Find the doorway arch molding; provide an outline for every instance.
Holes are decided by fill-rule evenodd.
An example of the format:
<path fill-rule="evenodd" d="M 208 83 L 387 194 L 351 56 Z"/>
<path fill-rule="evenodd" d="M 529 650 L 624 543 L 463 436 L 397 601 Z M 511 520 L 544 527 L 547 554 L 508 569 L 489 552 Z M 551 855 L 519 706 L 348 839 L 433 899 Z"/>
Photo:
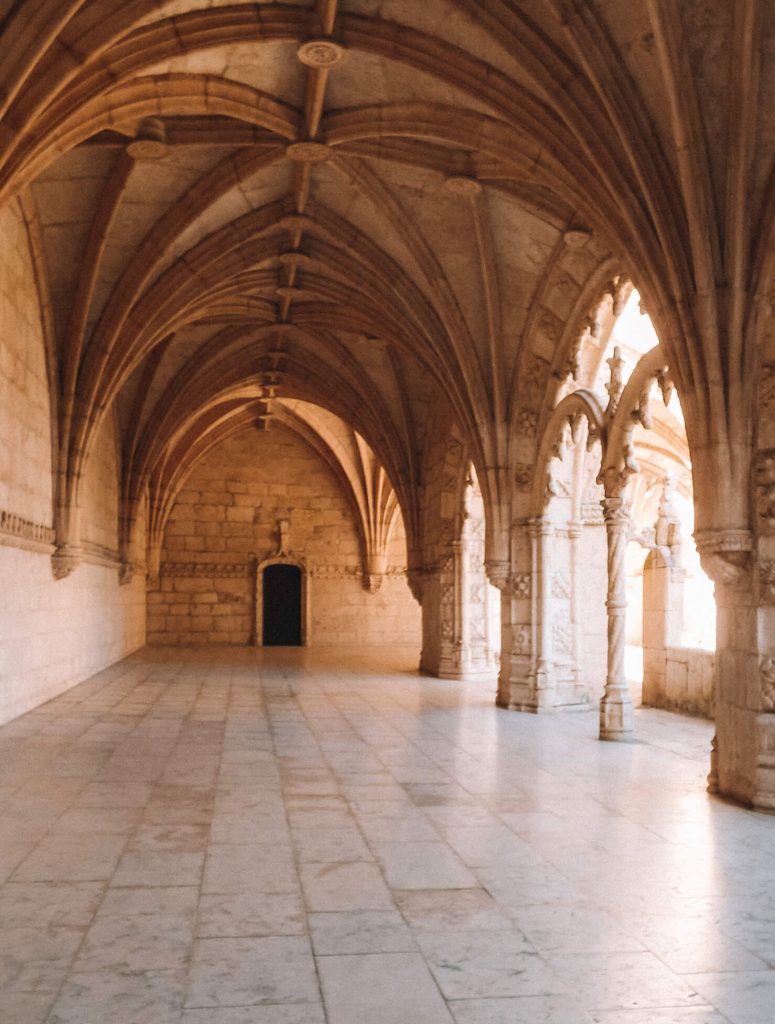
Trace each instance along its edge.
<path fill-rule="evenodd" d="M 254 645 L 260 647 L 264 646 L 264 606 L 263 589 L 264 572 L 267 567 L 278 565 L 292 566 L 298 568 L 301 574 L 301 647 L 308 646 L 311 640 L 310 629 L 311 618 L 309 612 L 310 591 L 309 582 L 310 575 L 305 561 L 292 555 L 274 555 L 256 563 L 254 586 L 255 590 Z"/>

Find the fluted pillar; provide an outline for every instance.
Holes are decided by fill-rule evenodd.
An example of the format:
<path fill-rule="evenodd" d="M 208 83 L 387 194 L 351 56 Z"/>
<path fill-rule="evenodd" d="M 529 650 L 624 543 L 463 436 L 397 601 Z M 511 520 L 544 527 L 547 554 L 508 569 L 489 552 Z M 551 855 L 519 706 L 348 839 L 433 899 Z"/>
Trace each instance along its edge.
<path fill-rule="evenodd" d="M 601 503 L 603 511 L 607 535 L 608 561 L 608 591 L 606 604 L 608 621 L 608 668 L 604 694 L 600 706 L 600 738 L 607 740 L 630 740 L 634 731 L 633 708 L 625 671 L 626 617 L 627 600 L 625 583 L 627 538 L 629 523 L 629 507 L 623 496 L 606 496 Z"/>

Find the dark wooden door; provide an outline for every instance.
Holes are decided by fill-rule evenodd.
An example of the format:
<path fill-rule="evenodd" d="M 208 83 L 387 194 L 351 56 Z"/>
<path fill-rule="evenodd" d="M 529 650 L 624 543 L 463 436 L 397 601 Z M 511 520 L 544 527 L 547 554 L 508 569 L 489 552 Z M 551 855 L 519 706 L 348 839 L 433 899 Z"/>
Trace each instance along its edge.
<path fill-rule="evenodd" d="M 263 573 L 263 646 L 301 646 L 301 571 L 297 566 L 281 564 L 266 566 Z"/>

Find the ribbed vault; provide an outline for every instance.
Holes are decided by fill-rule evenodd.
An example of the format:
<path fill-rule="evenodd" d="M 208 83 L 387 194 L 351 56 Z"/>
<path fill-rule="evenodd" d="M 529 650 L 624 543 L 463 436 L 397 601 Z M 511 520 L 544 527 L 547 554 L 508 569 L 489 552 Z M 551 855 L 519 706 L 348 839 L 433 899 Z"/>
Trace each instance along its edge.
<path fill-rule="evenodd" d="M 652 0 L 635 10 L 629 2 L 430 0 L 426 3 L 313 0 L 285 3 L 200 3 L 195 0 L 44 0 L 0 6 L 0 198 L 21 203 L 34 241 L 52 353 L 58 445 L 56 520 L 60 572 L 78 562 L 80 483 L 102 418 L 116 408 L 122 436 L 126 534 L 143 492 L 166 459 L 180 468 L 220 421 L 254 415 L 259 386 L 284 400 L 317 403 L 357 431 L 383 466 L 405 515 L 411 555 L 418 547 L 430 410 L 445 408 L 471 450 L 488 514 L 487 557 L 494 578 L 507 571 L 511 519 L 527 511 L 539 424 L 546 421 L 606 291 L 617 302 L 625 281 L 634 280 L 654 321 L 682 398 L 695 471 L 699 526 L 719 519 L 719 492 L 701 480 L 722 477 L 726 527 L 744 527 L 748 516 L 746 480 L 756 340 L 771 313 L 767 293 L 773 225 L 772 132 L 762 131 L 774 71 L 759 60 L 773 30 L 770 0 L 717 6 L 697 20 L 692 6 Z M 739 59 L 740 74 L 718 56 L 725 44 Z"/>

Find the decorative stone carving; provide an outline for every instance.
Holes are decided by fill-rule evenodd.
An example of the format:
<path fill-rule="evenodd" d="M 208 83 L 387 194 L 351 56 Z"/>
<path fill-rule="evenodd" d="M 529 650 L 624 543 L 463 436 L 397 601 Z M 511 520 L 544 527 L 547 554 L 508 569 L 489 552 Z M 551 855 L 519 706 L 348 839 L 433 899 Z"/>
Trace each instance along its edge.
<path fill-rule="evenodd" d="M 556 654 L 567 657 L 571 655 L 572 651 L 572 624 L 566 619 L 558 619 L 553 622 L 552 631 L 552 640 L 553 648 Z"/>
<path fill-rule="evenodd" d="M 760 410 L 760 414 L 766 419 L 771 420 L 775 418 L 775 364 L 766 363 L 762 366 L 758 384 L 758 397 Z"/>
<path fill-rule="evenodd" d="M 313 68 L 329 70 L 337 65 L 344 59 L 345 51 L 343 47 L 328 38 L 308 40 L 300 45 L 297 50 L 297 56 L 300 62 L 306 66 Z"/>
<path fill-rule="evenodd" d="M 568 573 L 554 572 L 552 575 L 552 597 L 556 599 L 565 600 L 570 599 L 571 593 L 571 582 Z"/>
<path fill-rule="evenodd" d="M 606 360 L 610 370 L 610 377 L 609 381 L 606 385 L 606 390 L 609 396 L 609 401 L 607 409 L 607 415 L 612 416 L 618 405 L 624 386 L 622 369 L 624 362 L 621 356 L 621 350 L 619 346 L 615 346 L 611 357 Z"/>
<path fill-rule="evenodd" d="M 478 196 L 482 191 L 482 185 L 474 178 L 467 176 L 459 175 L 455 175 L 446 178 L 443 183 L 444 189 L 451 194 L 458 196 L 471 197 Z"/>
<path fill-rule="evenodd" d="M 516 486 L 519 491 L 526 491 L 530 489 L 533 466 L 529 464 L 523 463 L 517 463 L 515 467 L 515 482 Z"/>
<path fill-rule="evenodd" d="M 33 543 L 47 546 L 53 544 L 55 539 L 55 531 L 46 524 L 41 524 L 17 515 L 7 510 L 0 510 L 0 535 L 5 538 L 16 538 Z"/>
<path fill-rule="evenodd" d="M 511 576 L 511 567 L 509 562 L 500 560 L 489 559 L 485 560 L 484 569 L 486 578 L 497 590 L 502 592 L 508 587 Z"/>
<path fill-rule="evenodd" d="M 527 437 L 532 438 L 536 436 L 538 420 L 538 413 L 532 410 L 526 409 L 522 409 L 517 413 L 516 422 L 517 432 Z"/>
<path fill-rule="evenodd" d="M 292 161 L 298 163 L 322 163 L 328 161 L 333 154 L 332 149 L 328 146 L 322 143 L 311 141 L 300 141 L 289 144 L 286 148 L 286 155 Z"/>
<path fill-rule="evenodd" d="M 518 573 L 513 576 L 513 588 L 514 596 L 518 598 L 529 598 L 531 595 L 531 587 L 532 579 L 530 573 Z"/>
<path fill-rule="evenodd" d="M 562 336 L 563 324 L 562 320 L 549 310 L 543 310 L 538 326 L 538 331 L 554 348 Z"/>
<path fill-rule="evenodd" d="M 290 519 L 284 517 L 277 520 L 278 540 L 278 545 L 275 557 L 288 556 L 290 552 Z"/>
<path fill-rule="evenodd" d="M 765 604 L 775 604 L 775 561 L 766 560 L 759 563 L 759 584 L 760 600 Z"/>
<path fill-rule="evenodd" d="M 525 388 L 533 390 L 543 390 L 545 386 L 549 373 L 550 365 L 548 361 L 539 355 L 533 354 L 528 362 L 523 379 Z"/>
<path fill-rule="evenodd" d="M 749 571 L 753 538 L 748 530 L 707 529 L 695 531 L 695 540 L 704 571 L 718 584 L 733 590 L 745 590 L 751 585 Z"/>
<path fill-rule="evenodd" d="M 764 709 L 769 712 L 775 712 L 775 657 L 763 657 L 760 662 L 760 671 L 762 702 Z"/>
<path fill-rule="evenodd" d="M 757 493 L 757 509 L 761 528 L 767 532 L 775 531 L 775 449 L 769 448 L 758 452 L 756 456 L 755 469 L 755 478 Z"/>
<path fill-rule="evenodd" d="M 575 251 L 583 249 L 588 243 L 591 237 L 591 230 L 584 228 L 573 228 L 565 231 L 563 235 L 563 239 L 568 248 Z"/>
<path fill-rule="evenodd" d="M 514 636 L 513 651 L 514 655 L 523 656 L 530 654 L 531 640 L 531 632 L 529 627 L 525 625 L 520 625 L 516 630 Z"/>
<path fill-rule="evenodd" d="M 63 579 L 70 575 L 77 567 L 81 562 L 83 553 L 81 549 L 73 547 L 69 545 L 62 545 L 56 549 L 52 556 L 52 570 L 54 577 L 58 580 Z"/>
<path fill-rule="evenodd" d="M 233 563 L 195 562 L 166 562 L 161 567 L 160 574 L 165 577 L 179 578 L 183 577 L 210 578 L 241 578 L 247 575 L 251 569 L 251 562 Z"/>
<path fill-rule="evenodd" d="M 135 160 L 157 160 L 166 156 L 169 151 L 167 144 L 165 123 L 161 118 L 147 117 L 142 119 L 135 137 L 126 147 L 126 153 Z"/>
<path fill-rule="evenodd" d="M 118 576 L 119 580 L 119 584 L 123 586 L 131 583 L 134 576 L 134 565 L 130 562 L 122 562 L 119 568 L 119 572 Z"/>
<path fill-rule="evenodd" d="M 630 738 L 634 730 L 633 710 L 625 670 L 624 661 L 626 638 L 626 553 L 629 524 L 629 506 L 622 496 L 608 496 L 603 499 L 602 506 L 606 526 L 608 554 L 608 593 L 606 602 L 608 622 L 608 668 L 604 693 L 600 707 L 600 739 L 626 740 Z"/>

